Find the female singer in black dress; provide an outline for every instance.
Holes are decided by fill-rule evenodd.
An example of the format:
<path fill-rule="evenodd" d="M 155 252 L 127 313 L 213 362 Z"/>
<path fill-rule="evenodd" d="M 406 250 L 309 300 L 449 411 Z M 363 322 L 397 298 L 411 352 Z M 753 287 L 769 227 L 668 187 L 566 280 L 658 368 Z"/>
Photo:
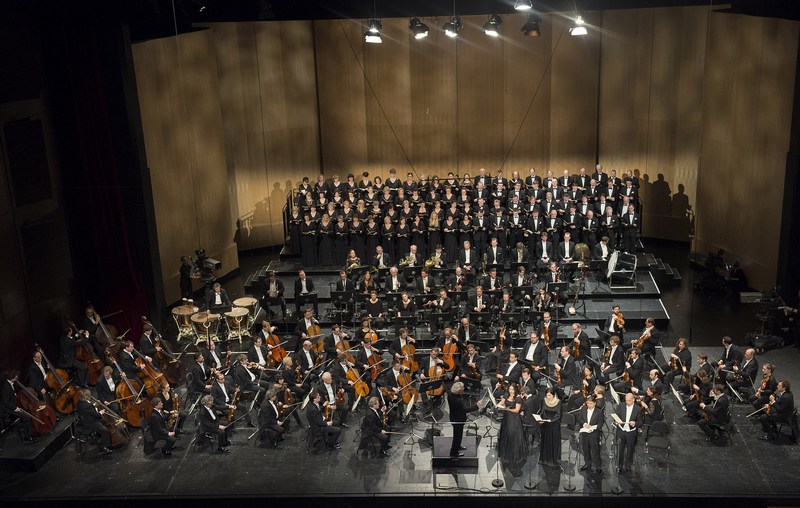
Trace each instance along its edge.
<path fill-rule="evenodd" d="M 388 215 L 384 217 L 384 222 L 380 229 L 381 237 L 381 244 L 385 253 L 389 256 L 393 263 L 397 261 L 395 246 L 395 229 Z"/>
<path fill-rule="evenodd" d="M 352 222 L 350 226 L 350 248 L 355 251 L 357 257 L 362 260 L 367 260 L 365 248 L 364 225 L 361 221 L 359 215 L 355 214 Z"/>
<path fill-rule="evenodd" d="M 520 414 L 522 407 L 522 400 L 517 393 L 515 384 L 510 384 L 507 393 L 498 402 L 498 407 L 503 408 L 503 418 L 498 436 L 497 449 L 498 456 L 506 462 L 511 464 L 515 464 L 524 460 L 528 454 L 528 445 L 523 432 L 522 421 Z"/>
<path fill-rule="evenodd" d="M 417 215 L 410 227 L 411 229 L 411 244 L 417 246 L 417 252 L 421 255 L 423 259 L 427 258 L 427 248 L 426 235 L 427 231 L 425 222 L 421 216 Z"/>
<path fill-rule="evenodd" d="M 304 220 L 304 219 L 300 212 L 299 207 L 294 207 L 289 218 L 289 232 L 290 248 L 292 252 L 296 254 L 301 252 L 301 226 Z"/>
<path fill-rule="evenodd" d="M 442 235 L 441 230 L 442 222 L 439 215 L 436 210 L 435 210 L 430 213 L 428 224 L 428 244 L 429 248 L 428 251 L 430 255 L 432 255 L 437 245 L 442 245 Z"/>
<path fill-rule="evenodd" d="M 317 225 L 311 221 L 311 217 L 307 214 L 304 219 L 304 221 L 301 225 L 301 236 L 300 240 L 302 253 L 303 265 L 309 267 L 317 265 L 317 237 Z"/>
<path fill-rule="evenodd" d="M 335 239 L 335 243 L 334 260 L 335 264 L 341 266 L 345 264 L 348 252 L 350 248 L 349 245 L 349 229 L 343 214 L 339 214 L 337 222 L 334 227 Z"/>
<path fill-rule="evenodd" d="M 395 229 L 396 238 L 395 245 L 395 249 L 397 256 L 393 261 L 398 262 L 402 257 L 407 255 L 410 251 L 410 237 L 411 235 L 410 228 L 405 217 L 401 216 L 399 223 Z"/>
<path fill-rule="evenodd" d="M 560 467 L 561 451 L 561 432 L 560 428 L 561 408 L 561 403 L 556 394 L 554 388 L 547 388 L 542 406 L 542 421 L 540 421 L 542 438 L 539 462 L 546 466 L 553 467 Z"/>
<path fill-rule="evenodd" d="M 327 213 L 323 217 L 319 227 L 318 261 L 318 265 L 327 266 L 334 265 L 333 252 L 334 254 L 334 246 L 333 244 L 334 228 Z M 342 265 L 344 260 L 338 264 Z"/>
<path fill-rule="evenodd" d="M 464 242 L 468 241 L 472 243 L 472 231 L 473 233 L 472 219 L 469 215 L 465 214 L 459 224 L 459 240 L 458 244 L 459 248 L 463 248 Z"/>
<path fill-rule="evenodd" d="M 379 226 L 376 222 L 374 216 L 370 216 L 364 229 L 364 233 L 366 238 L 365 256 L 361 258 L 364 264 L 369 264 L 376 252 L 376 248 L 380 243 L 379 230 Z"/>
<path fill-rule="evenodd" d="M 459 226 L 455 221 L 453 216 L 449 216 L 442 226 L 442 231 L 444 239 L 444 250 L 446 258 L 446 263 L 455 263 L 458 258 L 458 240 Z"/>

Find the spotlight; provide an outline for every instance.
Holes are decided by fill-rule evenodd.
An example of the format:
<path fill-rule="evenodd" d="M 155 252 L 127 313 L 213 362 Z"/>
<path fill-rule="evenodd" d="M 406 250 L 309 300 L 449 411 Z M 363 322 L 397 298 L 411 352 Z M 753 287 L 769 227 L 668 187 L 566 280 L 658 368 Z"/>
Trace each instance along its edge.
<path fill-rule="evenodd" d="M 533 38 L 541 36 L 541 29 L 540 25 L 541 19 L 541 15 L 537 13 L 532 13 L 528 15 L 526 23 L 522 26 L 521 31 L 524 36 Z"/>
<path fill-rule="evenodd" d="M 427 37 L 429 32 L 429 28 L 425 23 L 421 22 L 419 18 L 414 18 L 410 21 L 410 25 L 409 27 L 415 39 L 421 39 Z"/>
<path fill-rule="evenodd" d="M 583 20 L 582 16 L 578 15 L 575 19 L 572 25 L 570 26 L 569 31 L 572 36 L 580 36 L 587 35 L 588 31 L 585 25 L 585 21 Z"/>
<path fill-rule="evenodd" d="M 445 33 L 448 37 L 454 38 L 458 36 L 460 31 L 463 26 L 462 18 L 457 16 L 453 18 L 447 22 L 443 25 L 443 29 Z"/>
<path fill-rule="evenodd" d="M 364 35 L 364 41 L 368 43 L 382 43 L 382 39 L 381 34 L 382 25 L 380 21 L 376 19 L 371 19 L 368 23 L 368 28 Z"/>
<path fill-rule="evenodd" d="M 499 27 L 502 23 L 502 19 L 497 15 L 491 15 L 488 21 L 484 24 L 483 29 L 486 35 L 490 36 L 495 37 L 499 36 Z"/>
<path fill-rule="evenodd" d="M 531 0 L 516 0 L 514 5 L 514 9 L 520 11 L 527 11 L 532 9 L 533 8 Z"/>

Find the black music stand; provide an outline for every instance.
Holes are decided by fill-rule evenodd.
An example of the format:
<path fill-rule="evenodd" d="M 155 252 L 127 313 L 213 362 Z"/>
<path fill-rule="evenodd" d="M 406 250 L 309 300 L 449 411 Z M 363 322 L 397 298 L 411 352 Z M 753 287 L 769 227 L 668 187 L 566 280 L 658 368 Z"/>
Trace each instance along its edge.
<path fill-rule="evenodd" d="M 511 262 L 509 268 L 509 272 L 513 274 L 516 274 L 518 270 L 519 266 L 521 266 L 525 267 L 527 273 L 529 267 L 529 263 L 527 262 Z"/>
<path fill-rule="evenodd" d="M 370 295 L 369 294 L 361 293 L 356 293 L 355 295 L 355 299 L 356 305 L 357 303 L 360 308 L 363 308 L 366 304 L 369 299 Z"/>
<path fill-rule="evenodd" d="M 467 290 L 461 289 L 463 290 L 459 291 L 453 290 L 449 292 L 449 296 L 453 299 L 455 303 L 457 303 L 461 301 L 466 301 L 467 299 Z"/>
<path fill-rule="evenodd" d="M 380 281 L 384 281 L 388 273 L 389 273 L 390 267 L 386 267 L 382 268 L 378 268 L 378 278 Z"/>
<path fill-rule="evenodd" d="M 402 268 L 402 275 L 407 281 L 410 279 L 416 280 L 417 277 L 420 277 L 422 268 L 422 266 L 407 266 Z"/>
<path fill-rule="evenodd" d="M 350 291 L 331 291 L 331 300 L 334 305 L 337 309 L 349 308 L 349 304 L 353 301 L 353 293 Z"/>
<path fill-rule="evenodd" d="M 431 276 L 435 279 L 442 280 L 450 271 L 450 269 L 446 268 L 433 268 L 430 270 Z M 441 281 L 440 283 L 441 286 Z"/>
<path fill-rule="evenodd" d="M 492 268 L 497 270 L 498 276 L 502 275 L 503 272 L 504 274 L 505 269 L 504 262 L 503 264 L 495 263 L 487 263 L 485 270 L 487 274 L 488 273 L 491 272 Z"/>
<path fill-rule="evenodd" d="M 427 308 L 426 305 L 429 301 L 437 299 L 435 294 L 431 293 L 427 294 L 421 293 L 413 296 L 413 300 L 417 309 L 417 311 L 421 311 Z"/>
<path fill-rule="evenodd" d="M 434 330 L 440 330 L 444 328 L 444 324 L 448 322 L 448 326 L 452 322 L 453 318 L 453 312 L 452 311 L 448 312 L 431 312 L 430 317 L 430 324 L 435 326 Z"/>
<path fill-rule="evenodd" d="M 598 337 L 594 340 L 595 344 L 602 348 L 609 347 L 610 345 L 610 338 L 613 336 L 599 327 L 597 329 Z"/>
<path fill-rule="evenodd" d="M 523 320 L 523 313 L 519 312 L 511 312 L 509 313 L 501 313 L 500 318 L 500 323 L 511 323 L 512 326 L 508 329 L 515 328 L 519 336 L 519 332 L 520 326 Z M 513 344 L 513 340 L 510 344 Z"/>
<path fill-rule="evenodd" d="M 391 309 L 392 310 L 396 309 L 400 302 L 402 293 L 400 292 L 387 292 L 385 296 L 387 305 L 387 309 Z"/>
<path fill-rule="evenodd" d="M 395 333 L 399 335 L 399 331 L 401 328 L 405 328 L 408 330 L 413 330 L 416 335 L 416 326 L 417 322 L 415 316 L 402 316 L 400 317 L 396 317 L 394 322 L 395 328 Z"/>
<path fill-rule="evenodd" d="M 351 278 L 355 280 L 359 279 L 368 271 L 372 270 L 374 267 L 370 265 L 363 265 L 352 269 L 351 274 Z"/>
<path fill-rule="evenodd" d="M 555 295 L 555 300 L 553 305 L 555 310 L 555 315 L 554 319 L 557 323 L 558 318 L 560 303 L 559 305 L 561 293 L 566 291 L 569 286 L 569 282 L 560 282 L 556 283 L 548 282 L 546 285 L 546 292 Z"/>
<path fill-rule="evenodd" d="M 522 301 L 530 305 L 532 305 L 534 295 L 533 286 L 518 286 L 512 288 L 512 298 L 515 302 L 518 301 Z M 531 296 L 531 300 L 524 300 L 525 295 Z"/>
<path fill-rule="evenodd" d="M 534 328 L 538 328 L 538 324 L 543 320 L 543 317 L 544 311 L 542 311 L 532 310 L 529 314 L 531 323 Z M 535 307 L 532 308 L 535 309 Z"/>
<path fill-rule="evenodd" d="M 570 276 L 571 279 L 578 268 L 578 262 L 573 261 L 568 263 L 561 263 L 561 269 L 563 273 Z"/>
<path fill-rule="evenodd" d="M 596 260 L 594 259 L 589 262 L 589 270 L 593 272 L 599 271 L 606 274 L 608 265 L 608 260 Z"/>
<path fill-rule="evenodd" d="M 480 312 L 470 311 L 469 314 L 470 323 L 474 323 L 479 329 L 484 329 L 491 324 L 492 316 L 491 312 Z"/>

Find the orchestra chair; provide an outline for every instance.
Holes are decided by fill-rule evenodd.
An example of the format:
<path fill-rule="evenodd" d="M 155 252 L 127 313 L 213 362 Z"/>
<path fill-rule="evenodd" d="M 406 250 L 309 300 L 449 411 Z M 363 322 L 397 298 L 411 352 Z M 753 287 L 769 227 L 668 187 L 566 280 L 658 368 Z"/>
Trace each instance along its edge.
<path fill-rule="evenodd" d="M 199 417 L 195 416 L 195 432 L 190 445 L 193 451 L 197 451 L 198 447 L 203 446 L 208 446 L 209 452 L 213 454 L 215 453 L 217 444 L 217 439 L 215 435 L 209 432 L 204 432 L 201 426 Z"/>
<path fill-rule="evenodd" d="M 2 443 L 3 439 L 7 432 L 11 431 L 13 429 L 18 428 L 18 424 L 20 423 L 21 419 L 17 417 L 12 413 L 7 413 L 1 405 L 0 407 L 0 449 L 2 449 Z"/>
<path fill-rule="evenodd" d="M 650 455 L 650 450 L 664 452 L 666 455 L 666 460 L 665 464 L 668 465 L 671 451 L 671 444 L 669 439 L 669 435 L 671 431 L 670 425 L 663 421 L 656 421 L 650 426 L 649 431 L 645 440 L 645 454 L 650 458 L 656 461 L 654 454 Z"/>
<path fill-rule="evenodd" d="M 99 435 L 95 432 L 85 427 L 80 418 L 76 416 L 73 420 L 70 426 L 71 438 L 75 440 L 75 447 L 79 460 L 82 461 L 86 451 L 86 444 L 97 444 L 99 441 Z"/>
<path fill-rule="evenodd" d="M 380 441 L 377 437 L 370 435 L 364 435 L 362 431 L 364 426 L 364 417 L 362 417 L 359 427 L 356 431 L 356 436 L 354 440 L 358 440 L 359 443 L 357 449 L 357 453 L 363 451 L 361 450 L 367 451 L 368 456 L 375 459 L 380 451 Z"/>
<path fill-rule="evenodd" d="M 790 434 L 789 436 L 791 441 L 796 444 L 800 435 L 800 429 L 798 426 L 798 410 L 799 409 L 795 408 L 788 420 L 788 422 L 783 421 L 777 422 L 776 421 L 778 433 L 782 433 L 782 429 L 785 427 L 789 427 Z"/>

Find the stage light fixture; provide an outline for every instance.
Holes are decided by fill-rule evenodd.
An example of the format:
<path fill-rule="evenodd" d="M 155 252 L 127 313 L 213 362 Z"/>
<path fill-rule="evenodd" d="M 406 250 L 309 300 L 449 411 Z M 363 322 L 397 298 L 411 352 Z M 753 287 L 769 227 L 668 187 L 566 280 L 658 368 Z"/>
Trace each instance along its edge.
<path fill-rule="evenodd" d="M 574 20 L 572 24 L 569 29 L 569 33 L 573 36 L 581 36 L 589 34 L 585 24 L 585 22 L 580 14 Z"/>
<path fill-rule="evenodd" d="M 364 41 L 368 43 L 382 43 L 382 38 L 381 33 L 382 25 L 380 21 L 376 19 L 370 19 L 368 22 L 368 28 L 364 35 Z"/>
<path fill-rule="evenodd" d="M 488 21 L 484 24 L 483 29 L 486 35 L 490 36 L 495 37 L 499 36 L 499 28 L 502 23 L 502 19 L 497 15 L 491 15 Z"/>
<path fill-rule="evenodd" d="M 429 27 L 418 18 L 414 18 L 410 21 L 410 25 L 409 27 L 415 39 L 421 39 L 427 37 L 429 33 Z"/>
<path fill-rule="evenodd" d="M 450 20 L 445 23 L 442 28 L 445 33 L 448 37 L 454 38 L 458 36 L 463 26 L 463 23 L 461 17 L 457 16 Z"/>
<path fill-rule="evenodd" d="M 532 9 L 532 7 L 533 9 L 532 0 L 516 0 L 515 4 L 514 5 L 514 9 L 520 11 L 528 11 Z"/>
<path fill-rule="evenodd" d="M 521 31 L 524 36 L 533 38 L 541 36 L 541 28 L 540 24 L 541 20 L 541 15 L 535 12 L 528 15 L 526 23 L 522 26 Z"/>

